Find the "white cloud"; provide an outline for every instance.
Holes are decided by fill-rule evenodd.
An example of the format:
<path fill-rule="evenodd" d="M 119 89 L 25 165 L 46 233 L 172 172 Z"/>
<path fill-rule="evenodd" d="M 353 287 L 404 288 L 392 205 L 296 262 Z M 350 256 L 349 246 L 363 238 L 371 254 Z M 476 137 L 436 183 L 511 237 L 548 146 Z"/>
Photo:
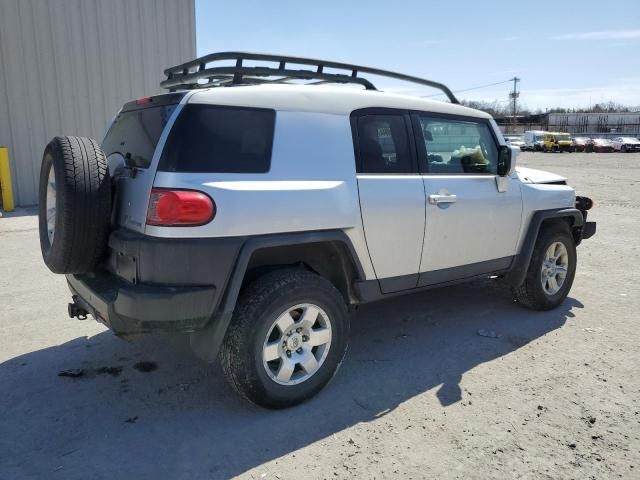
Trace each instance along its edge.
<path fill-rule="evenodd" d="M 571 33 L 551 37 L 555 40 L 619 40 L 640 39 L 640 30 L 619 30 L 615 31 L 599 31 L 591 32 Z"/>

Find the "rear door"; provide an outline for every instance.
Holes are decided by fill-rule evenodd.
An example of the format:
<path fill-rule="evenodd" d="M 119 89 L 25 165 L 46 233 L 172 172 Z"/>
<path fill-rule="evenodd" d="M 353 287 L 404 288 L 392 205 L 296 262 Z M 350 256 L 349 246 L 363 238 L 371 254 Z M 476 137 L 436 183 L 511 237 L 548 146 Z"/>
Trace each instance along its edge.
<path fill-rule="evenodd" d="M 109 171 L 116 184 L 113 218 L 116 224 L 138 232 L 144 232 L 148 203 L 161 148 L 171 124 L 174 118 L 180 100 L 184 97 L 184 93 L 174 93 L 145 98 L 125 104 L 112 123 L 102 143 L 102 148 L 108 159 Z"/>
<path fill-rule="evenodd" d="M 387 293 L 416 287 L 424 234 L 425 216 L 425 197 L 423 181 L 417 170 L 414 144 L 410 127 L 410 118 L 407 111 L 388 109 L 366 109 L 353 113 L 352 120 L 357 162 L 357 178 L 362 218 L 367 246 L 382 292 Z"/>
<path fill-rule="evenodd" d="M 418 162 L 422 172 L 427 203 L 424 247 L 421 259 L 419 286 L 425 286 L 493 272 L 508 268 L 516 251 L 521 222 L 522 206 L 520 186 L 517 180 L 509 176 L 500 179 L 503 188 L 498 189 L 497 170 L 498 142 L 489 120 L 468 117 L 415 113 L 412 117 L 417 142 Z"/>

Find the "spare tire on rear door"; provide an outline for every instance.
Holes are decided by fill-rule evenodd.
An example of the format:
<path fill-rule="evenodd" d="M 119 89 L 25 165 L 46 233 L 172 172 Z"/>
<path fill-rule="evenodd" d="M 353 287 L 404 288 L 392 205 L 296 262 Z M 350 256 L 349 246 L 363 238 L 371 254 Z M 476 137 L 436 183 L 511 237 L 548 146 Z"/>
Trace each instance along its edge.
<path fill-rule="evenodd" d="M 111 188 L 106 156 L 96 141 L 83 137 L 66 136 L 53 138 L 45 149 L 42 162 L 39 187 L 39 228 L 41 249 L 44 260 L 49 269 L 55 273 L 86 273 L 93 270 L 103 257 L 106 250 L 110 225 L 111 207 Z"/>

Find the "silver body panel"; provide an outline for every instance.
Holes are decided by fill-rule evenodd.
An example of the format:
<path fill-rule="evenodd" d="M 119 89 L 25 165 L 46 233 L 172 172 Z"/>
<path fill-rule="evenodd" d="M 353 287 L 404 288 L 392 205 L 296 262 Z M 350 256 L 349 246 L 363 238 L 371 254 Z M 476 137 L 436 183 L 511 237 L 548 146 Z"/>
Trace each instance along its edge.
<path fill-rule="evenodd" d="M 425 217 L 425 198 L 423 181 L 419 175 L 358 175 L 358 183 L 362 220 L 368 248 L 377 278 L 386 278 L 414 274 L 418 273 L 423 244 Z"/>
<path fill-rule="evenodd" d="M 515 255 L 521 226 L 520 221 L 522 214 L 522 200 L 519 182 L 515 178 L 508 177 L 506 191 L 499 192 L 496 183 L 496 177 L 492 175 L 424 175 L 423 179 L 427 196 L 443 192 L 455 196 L 455 202 L 448 204 L 427 204 L 425 237 L 420 272 L 426 272 L 475 263 Z"/>

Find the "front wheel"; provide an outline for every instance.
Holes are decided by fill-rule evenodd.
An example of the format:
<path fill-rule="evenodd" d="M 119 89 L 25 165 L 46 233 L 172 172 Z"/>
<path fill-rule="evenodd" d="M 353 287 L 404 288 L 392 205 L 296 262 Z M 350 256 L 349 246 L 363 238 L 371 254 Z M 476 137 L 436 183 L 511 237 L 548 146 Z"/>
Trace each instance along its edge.
<path fill-rule="evenodd" d="M 568 295 L 574 279 L 577 259 L 575 242 L 567 224 L 552 224 L 542 230 L 537 240 L 524 283 L 513 290 L 516 301 L 525 307 L 537 310 L 550 310 L 561 304 Z"/>
<path fill-rule="evenodd" d="M 297 404 L 316 394 L 333 378 L 343 360 L 348 343 L 349 321 L 345 302 L 339 291 L 327 280 L 303 269 L 285 268 L 268 273 L 247 286 L 241 295 L 220 353 L 221 364 L 227 380 L 241 396 L 258 405 L 269 408 L 283 408 Z"/>

